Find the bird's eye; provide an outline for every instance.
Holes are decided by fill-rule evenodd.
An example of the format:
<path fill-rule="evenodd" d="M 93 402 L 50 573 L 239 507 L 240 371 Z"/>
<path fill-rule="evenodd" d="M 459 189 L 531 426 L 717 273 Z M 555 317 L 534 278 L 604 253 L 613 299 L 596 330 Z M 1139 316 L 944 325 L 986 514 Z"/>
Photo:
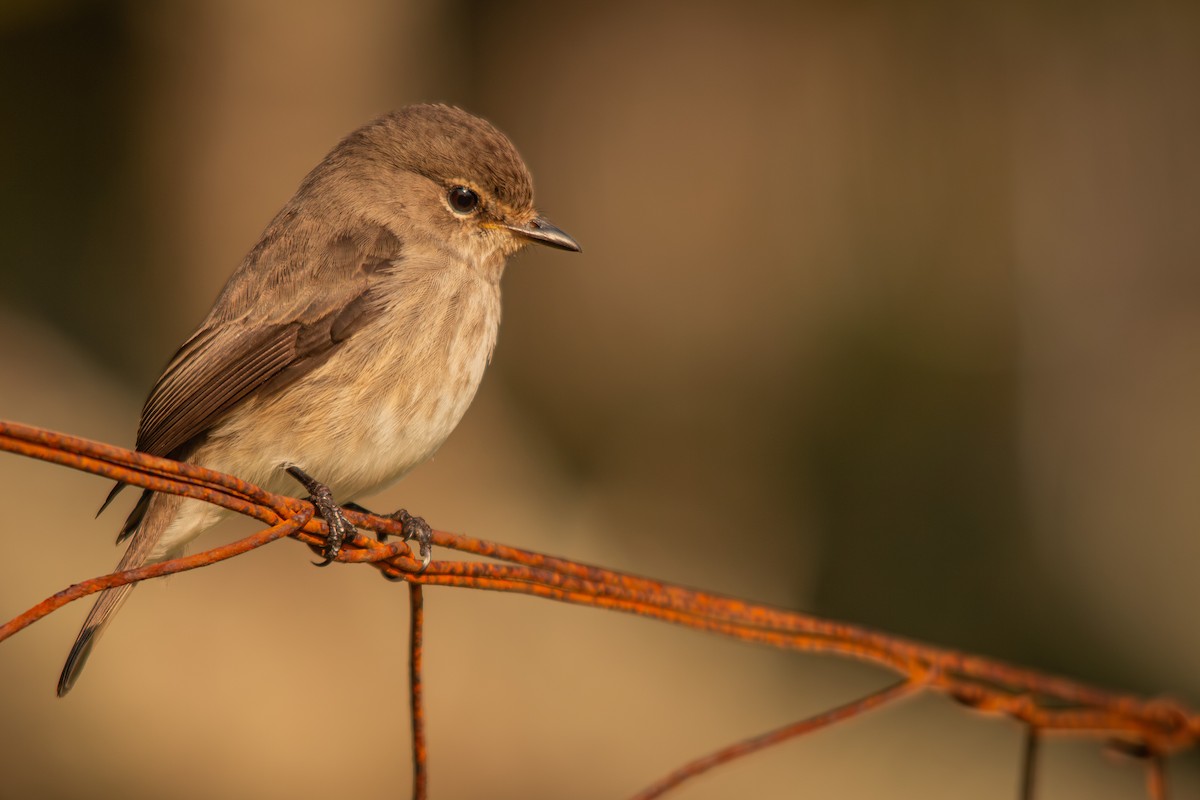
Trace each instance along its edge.
<path fill-rule="evenodd" d="M 453 211 L 459 214 L 466 215 L 475 211 L 479 205 L 479 197 L 476 192 L 468 188 L 461 186 L 457 186 L 450 190 L 447 197 L 450 206 Z"/>

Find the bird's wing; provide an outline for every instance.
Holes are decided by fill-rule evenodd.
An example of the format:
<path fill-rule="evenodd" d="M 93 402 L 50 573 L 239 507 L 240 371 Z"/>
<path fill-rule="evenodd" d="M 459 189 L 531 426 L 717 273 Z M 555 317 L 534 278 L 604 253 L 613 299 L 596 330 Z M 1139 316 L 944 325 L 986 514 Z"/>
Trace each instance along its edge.
<path fill-rule="evenodd" d="M 187 459 L 192 446 L 222 417 L 257 389 L 278 390 L 319 365 L 370 318 L 373 285 L 400 259 L 402 244 L 394 234 L 380 226 L 367 226 L 322 237 L 309 230 L 287 208 L 277 216 L 239 270 L 229 280 L 205 321 L 174 355 L 148 397 L 140 419 L 136 449 L 151 455 Z M 144 517 L 150 494 L 148 489 L 128 516 L 118 536 L 118 543 L 132 534 Z M 126 484 L 117 482 L 96 514 L 103 512 Z"/>
<path fill-rule="evenodd" d="M 354 231 L 313 243 L 301 251 L 294 247 L 275 247 L 268 239 L 250 256 L 257 261 L 233 276 L 205 323 L 177 352 L 154 387 L 143 409 L 137 439 L 137 450 L 155 455 L 185 458 L 190 445 L 249 395 L 261 389 L 276 391 L 320 365 L 372 316 L 372 292 L 380 273 L 400 257 L 401 243 L 384 228 Z"/>
<path fill-rule="evenodd" d="M 237 320 L 212 328 L 203 329 L 185 343 L 153 389 L 144 408 L 137 440 L 137 450 L 156 455 L 170 455 L 185 447 L 256 389 L 285 377 L 296 379 L 328 357 L 363 315 L 367 287 L 362 286 L 359 294 L 348 301 L 344 297 L 324 298 L 293 321 L 254 324 L 252 320 Z"/>

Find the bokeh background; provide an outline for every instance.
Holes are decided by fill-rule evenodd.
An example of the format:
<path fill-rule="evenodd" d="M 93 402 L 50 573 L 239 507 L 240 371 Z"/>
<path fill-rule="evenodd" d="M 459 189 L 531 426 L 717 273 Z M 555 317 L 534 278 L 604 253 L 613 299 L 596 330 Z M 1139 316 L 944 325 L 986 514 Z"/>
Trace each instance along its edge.
<path fill-rule="evenodd" d="M 1193 3 L 625 3 L 188 0 L 162 3 L 5 0 L 0 14 L 0 416 L 130 446 L 144 393 L 274 212 L 339 137 L 380 112 L 415 101 L 451 101 L 490 118 L 514 139 L 534 171 L 541 210 L 585 245 L 583 255 L 529 251 L 508 267 L 501 342 L 475 406 L 436 459 L 367 505 L 418 510 L 436 526 L 857 622 L 1126 689 L 1199 702 L 1200 403 L 1200 7 Z M 0 795 L 16 797 L 391 797 L 409 792 L 405 592 L 358 568 L 310 569 L 304 549 L 285 545 L 137 591 L 69 699 L 53 698 L 54 679 L 86 609 L 71 606 L 0 645 Z M 431 770 L 434 797 L 623 797 L 692 756 L 846 700 L 889 679 L 880 671 L 830 658 L 770 652 L 640 620 L 515 597 L 437 590 L 427 593 Z M 933 697 L 915 701 L 748 759 L 679 792 L 678 797 L 1015 797 L 1020 731 Z M 0 617 L 8 618 L 68 584 L 110 569 L 122 508 L 94 521 L 104 481 L 12 456 L 1 456 Z M 1141 771 L 1105 758 L 1096 744 L 1049 743 L 1042 780 L 1045 797 L 1140 797 Z M 1172 763 L 1177 796 L 1200 792 L 1196 757 Z M 205 538 L 211 544 L 250 530 L 235 520 Z"/>

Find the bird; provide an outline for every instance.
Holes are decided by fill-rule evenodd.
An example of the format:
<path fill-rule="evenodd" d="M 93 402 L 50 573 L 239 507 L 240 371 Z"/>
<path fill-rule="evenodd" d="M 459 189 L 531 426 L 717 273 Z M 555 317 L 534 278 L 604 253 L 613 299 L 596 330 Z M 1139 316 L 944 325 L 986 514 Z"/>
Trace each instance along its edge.
<path fill-rule="evenodd" d="M 335 557 L 342 537 L 354 531 L 336 505 L 390 485 L 433 455 L 466 413 L 491 358 L 500 322 L 500 281 L 508 259 L 530 243 L 579 252 L 577 241 L 536 212 L 531 174 L 512 142 L 488 121 L 448 104 L 418 104 L 384 114 L 347 135 L 306 176 L 220 291 L 209 313 L 169 361 L 142 407 L 136 440 L 136 450 L 226 472 L 275 492 L 295 492 L 300 481 L 329 527 L 325 564 Z M 186 545 L 223 517 L 223 510 L 198 500 L 144 490 L 116 538 L 129 544 L 116 569 L 126 570 L 180 556 Z M 130 584 L 102 591 L 86 618 L 60 674 L 56 694 L 64 697 L 75 684 L 96 643 L 134 587 Z M 124 486 L 118 482 L 101 508 L 102 512 Z"/>

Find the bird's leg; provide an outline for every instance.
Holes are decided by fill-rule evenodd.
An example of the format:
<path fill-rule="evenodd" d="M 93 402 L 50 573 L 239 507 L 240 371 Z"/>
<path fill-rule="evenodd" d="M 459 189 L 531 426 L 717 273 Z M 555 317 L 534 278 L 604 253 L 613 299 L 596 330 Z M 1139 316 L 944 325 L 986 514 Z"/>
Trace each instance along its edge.
<path fill-rule="evenodd" d="M 309 499 L 315 507 L 318 515 L 326 522 L 328 530 L 323 562 L 314 562 L 315 566 L 323 567 L 333 562 L 339 554 L 343 541 L 354 536 L 357 531 L 346 518 L 341 509 L 335 502 L 329 488 L 310 476 L 299 467 L 294 465 L 287 467 L 287 472 L 304 486 L 309 493 Z"/>
<path fill-rule="evenodd" d="M 419 545 L 419 551 L 422 561 L 422 571 L 427 567 L 431 559 L 431 547 L 432 529 L 422 517 L 412 515 L 404 509 L 400 510 L 386 516 L 401 523 L 404 541 L 416 540 Z M 352 502 L 343 504 L 342 508 L 366 514 L 377 515 L 373 512 L 357 503 Z M 380 531 L 376 533 L 379 542 L 385 542 L 389 536 L 386 532 Z"/>

